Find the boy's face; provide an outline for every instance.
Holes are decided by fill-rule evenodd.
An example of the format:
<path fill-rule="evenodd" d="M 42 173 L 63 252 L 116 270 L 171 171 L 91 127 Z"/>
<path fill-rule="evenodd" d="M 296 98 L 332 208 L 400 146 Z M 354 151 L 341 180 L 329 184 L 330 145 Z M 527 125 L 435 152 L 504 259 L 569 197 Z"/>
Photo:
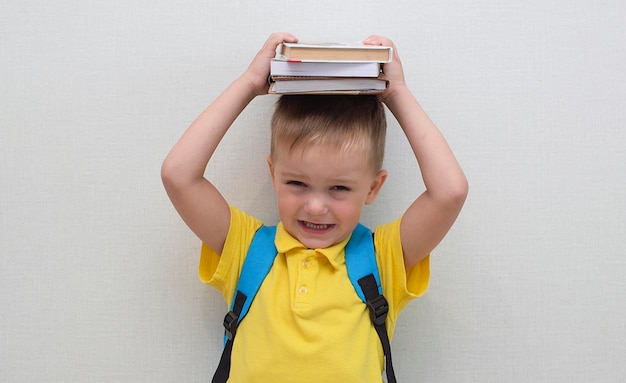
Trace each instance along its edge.
<path fill-rule="evenodd" d="M 321 146 L 315 146 L 291 150 L 285 145 L 278 145 L 275 149 L 273 157 L 268 157 L 272 180 L 277 196 L 279 215 L 286 230 L 308 248 L 326 248 L 342 241 L 349 236 L 358 223 L 363 206 L 373 202 L 386 178 L 386 171 L 373 172 L 367 154 L 360 150 L 341 152 Z"/>

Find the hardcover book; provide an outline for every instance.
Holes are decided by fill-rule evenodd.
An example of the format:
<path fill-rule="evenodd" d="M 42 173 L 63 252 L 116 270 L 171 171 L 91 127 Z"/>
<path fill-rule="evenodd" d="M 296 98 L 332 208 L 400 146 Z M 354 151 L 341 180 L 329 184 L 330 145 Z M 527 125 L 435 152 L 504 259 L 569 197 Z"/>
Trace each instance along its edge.
<path fill-rule="evenodd" d="M 307 76 L 330 77 L 378 77 L 380 73 L 380 64 L 375 62 L 307 62 L 287 61 L 275 59 L 271 61 L 270 76 Z"/>
<path fill-rule="evenodd" d="M 324 61 L 339 62 L 343 61 L 352 62 L 371 62 L 386 63 L 392 60 L 392 47 L 358 44 L 355 45 L 330 43 L 326 44 L 314 43 L 281 43 L 277 49 L 277 58 L 288 61 Z"/>
<path fill-rule="evenodd" d="M 289 77 L 284 76 L 282 77 L 273 77 L 270 86 L 269 93 L 276 94 L 292 94 L 315 93 L 324 93 L 363 94 L 374 94 L 384 92 L 387 88 L 388 82 L 381 78 L 374 78 L 352 77 L 343 78 L 323 77 L 297 77 L 299 76 Z"/>

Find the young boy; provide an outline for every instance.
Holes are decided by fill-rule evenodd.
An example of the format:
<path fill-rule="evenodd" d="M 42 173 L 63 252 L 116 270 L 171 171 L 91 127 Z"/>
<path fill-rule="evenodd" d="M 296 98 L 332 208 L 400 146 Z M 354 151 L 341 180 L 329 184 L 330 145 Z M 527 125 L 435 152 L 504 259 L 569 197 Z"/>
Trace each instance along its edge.
<path fill-rule="evenodd" d="M 382 347 L 366 307 L 356 294 L 347 276 L 344 247 L 358 223 L 364 205 L 373 203 L 388 174 L 382 167 L 386 124 L 382 102 L 394 114 L 408 139 L 419 165 L 426 189 L 397 220 L 375 228 L 374 244 L 384 295 L 390 304 L 386 327 L 391 337 L 398 314 L 410 300 L 424 293 L 429 279 L 429 253 L 444 237 L 460 212 L 468 191 L 466 178 L 444 138 L 422 109 L 405 84 L 401 62 L 394 46 L 394 60 L 383 67 L 390 88 L 379 96 L 283 96 L 278 102 L 272 121 L 271 152 L 267 160 L 277 198 L 280 221 L 275 238 L 278 255 L 233 343 L 229 382 L 380 382 L 384 364 Z M 169 197 L 182 218 L 203 243 L 200 265 L 200 279 L 218 289 L 230 305 L 248 248 L 262 222 L 229 205 L 213 184 L 204 178 L 205 169 L 218 144 L 236 118 L 251 100 L 266 93 L 270 61 L 279 42 L 297 42 L 295 37 L 285 32 L 271 35 L 245 72 L 228 87 L 192 124 L 174 147 L 163 163 L 162 178 Z M 393 46 L 393 42 L 381 36 L 370 36 L 364 44 Z"/>

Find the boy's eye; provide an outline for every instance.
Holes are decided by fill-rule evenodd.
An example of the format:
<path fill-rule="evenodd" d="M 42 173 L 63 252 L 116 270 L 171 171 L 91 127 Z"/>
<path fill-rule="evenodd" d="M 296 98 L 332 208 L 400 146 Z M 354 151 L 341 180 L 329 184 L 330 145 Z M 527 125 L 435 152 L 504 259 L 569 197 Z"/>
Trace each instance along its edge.
<path fill-rule="evenodd" d="M 303 187 L 307 185 L 303 183 L 304 182 L 293 180 L 291 180 L 286 182 L 287 185 L 294 186 Z"/>
<path fill-rule="evenodd" d="M 350 191 L 350 188 L 349 188 L 345 186 L 340 185 L 336 185 L 331 188 L 332 191 Z"/>

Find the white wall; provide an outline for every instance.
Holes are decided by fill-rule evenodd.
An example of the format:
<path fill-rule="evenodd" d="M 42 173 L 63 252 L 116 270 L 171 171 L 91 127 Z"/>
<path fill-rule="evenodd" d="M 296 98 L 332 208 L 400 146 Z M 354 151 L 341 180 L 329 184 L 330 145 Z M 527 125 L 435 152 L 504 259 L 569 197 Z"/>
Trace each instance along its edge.
<path fill-rule="evenodd" d="M 193 1 L 177 4 L 167 1 L 40 1 L 4 0 L 0 10 L 0 382 L 208 382 L 218 360 L 225 307 L 219 295 L 199 282 L 196 273 L 199 243 L 170 206 L 160 182 L 159 169 L 163 157 L 192 120 L 245 67 L 271 31 L 288 30 L 304 40 L 355 42 L 372 33 L 387 35 L 397 43 L 410 87 L 447 137 L 469 177 L 471 193 L 457 224 L 433 255 L 431 290 L 402 314 L 393 345 L 397 372 L 401 382 L 622 382 L 626 376 L 626 258 L 626 64 L 626 5 L 621 1 L 393 1 Z M 256 99 L 236 123 L 215 156 L 213 174 L 229 201 L 266 220 L 275 220 L 274 201 L 264 163 L 273 97 Z M 390 127 L 387 164 L 391 176 L 379 201 L 366 212 L 364 221 L 370 225 L 397 217 L 421 189 L 415 162 L 394 120 Z"/>

